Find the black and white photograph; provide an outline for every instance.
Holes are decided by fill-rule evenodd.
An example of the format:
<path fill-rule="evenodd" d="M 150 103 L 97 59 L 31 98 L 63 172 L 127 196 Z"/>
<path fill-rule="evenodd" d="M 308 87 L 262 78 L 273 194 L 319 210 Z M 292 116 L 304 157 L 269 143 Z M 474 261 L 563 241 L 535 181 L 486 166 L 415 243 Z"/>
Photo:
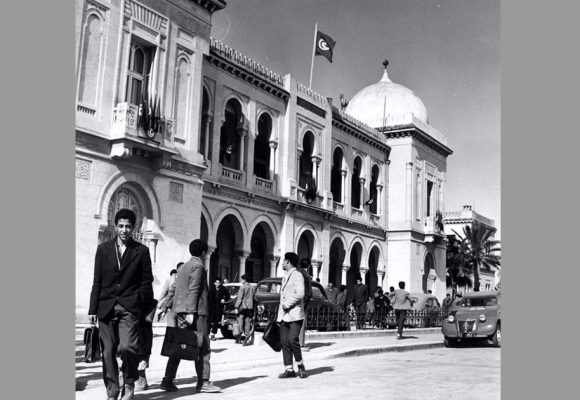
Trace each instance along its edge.
<path fill-rule="evenodd" d="M 500 400 L 501 396 L 502 333 L 501 52 L 501 0 L 75 0 L 74 19 L 75 104 L 74 108 L 74 280 L 74 395 L 77 400 L 140 400 L 206 398 L 233 399 L 364 399 L 368 398 Z"/>

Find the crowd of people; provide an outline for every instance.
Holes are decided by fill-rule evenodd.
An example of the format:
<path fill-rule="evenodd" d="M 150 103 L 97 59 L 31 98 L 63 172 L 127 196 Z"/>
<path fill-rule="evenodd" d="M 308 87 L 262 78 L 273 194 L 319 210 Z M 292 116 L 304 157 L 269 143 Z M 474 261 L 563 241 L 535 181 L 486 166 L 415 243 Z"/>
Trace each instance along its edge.
<path fill-rule="evenodd" d="M 199 356 L 195 363 L 197 378 L 196 392 L 216 393 L 221 391 L 210 380 L 211 341 L 216 340 L 217 329 L 220 325 L 225 304 L 231 297 L 221 278 L 217 277 L 209 288 L 207 272 L 203 261 L 208 250 L 207 243 L 197 238 L 189 244 L 190 260 L 178 263 L 162 286 L 158 301 L 154 299 L 151 260 L 148 248 L 131 238 L 137 217 L 132 210 L 122 209 L 115 214 L 116 238 L 99 245 L 96 251 L 93 283 L 90 296 L 89 321 L 95 326 L 98 321 L 102 358 L 102 374 L 108 400 L 132 400 L 135 392 L 148 389 L 146 373 L 153 341 L 153 320 L 157 310 L 157 320 L 166 319 L 167 326 L 190 331 L 199 338 Z M 282 261 L 283 274 L 276 320 L 279 325 L 284 371 L 278 375 L 280 379 L 294 377 L 306 378 L 307 374 L 301 353 L 308 350 L 304 343 L 309 301 L 312 296 L 312 268 L 308 259 L 299 260 L 297 253 L 287 252 Z M 336 305 L 341 312 L 354 314 L 357 330 L 369 323 L 382 329 L 387 327 L 386 315 L 394 309 L 398 336 L 401 340 L 405 320 L 415 301 L 405 289 L 405 282 L 399 282 L 399 288 L 390 287 L 388 294 L 379 286 L 371 296 L 359 273 L 351 297 L 345 285 L 336 288 L 331 281 L 325 291 L 329 301 Z M 253 332 L 254 288 L 243 274 L 234 307 L 238 318 L 234 334 L 236 342 L 245 346 L 253 344 Z M 178 390 L 174 382 L 181 358 L 168 357 L 165 373 L 160 386 L 163 391 L 174 392 Z M 452 306 L 449 293 L 443 302 L 444 312 Z M 117 355 L 122 363 L 119 370 Z"/>
<path fill-rule="evenodd" d="M 153 277 L 149 249 L 131 238 L 136 221 L 136 214 L 128 209 L 120 209 L 115 216 L 116 238 L 98 245 L 96 252 L 93 283 L 90 296 L 89 320 L 92 325 L 98 324 L 102 358 L 102 375 L 108 400 L 133 400 L 135 391 L 148 390 L 146 374 L 153 341 L 153 320 L 156 313 L 158 321 L 166 318 L 167 326 L 189 331 L 198 338 L 199 356 L 194 362 L 197 377 L 196 392 L 215 393 L 222 390 L 211 382 L 211 343 L 215 338 L 225 303 L 231 298 L 220 277 L 214 280 L 212 287 L 208 287 L 208 277 L 203 261 L 208 250 L 207 243 L 197 238 L 189 244 L 190 260 L 178 263 L 162 286 L 158 301 L 153 297 Z M 298 266 L 298 255 L 290 252 L 285 254 L 282 267 L 285 272 L 282 282 L 277 320 L 279 324 L 284 369 L 279 378 L 299 377 L 303 379 L 307 376 L 301 353 L 304 343 L 304 322 L 306 318 L 307 294 L 312 291 L 308 272 Z M 235 303 L 239 329 L 236 336 L 237 342 L 249 345 L 253 339 L 252 324 L 254 291 L 246 276 L 242 275 L 242 284 Z M 179 390 L 174 382 L 181 359 L 176 357 L 168 357 L 164 375 L 160 387 L 163 391 L 174 392 Z M 116 357 L 121 359 L 120 369 Z M 296 363 L 297 373 L 293 370 Z"/>

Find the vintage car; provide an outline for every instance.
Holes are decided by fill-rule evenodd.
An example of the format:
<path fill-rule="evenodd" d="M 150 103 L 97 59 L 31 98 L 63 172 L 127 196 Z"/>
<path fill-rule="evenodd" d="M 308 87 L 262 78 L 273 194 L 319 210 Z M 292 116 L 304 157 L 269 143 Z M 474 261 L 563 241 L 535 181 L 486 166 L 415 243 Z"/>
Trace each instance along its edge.
<path fill-rule="evenodd" d="M 312 298 L 308 306 L 308 313 L 306 329 L 321 330 L 338 330 L 347 329 L 348 320 L 344 313 L 341 313 L 338 306 L 329 300 L 321 284 L 315 281 L 311 281 L 312 287 Z M 280 290 L 282 281 L 282 277 L 266 278 L 259 282 L 257 288 L 254 298 L 255 312 L 255 329 L 260 330 L 264 328 L 269 320 L 276 318 L 280 300 Z"/>
<path fill-rule="evenodd" d="M 501 293 L 497 291 L 485 291 L 483 292 L 474 292 L 464 293 L 459 303 L 459 307 L 455 313 L 451 313 L 442 323 L 442 332 L 444 336 L 444 342 L 447 347 L 454 347 L 460 342 L 464 343 L 472 340 L 481 339 L 491 340 L 492 344 L 496 347 L 501 347 Z"/>
<path fill-rule="evenodd" d="M 243 283 L 240 282 L 233 283 L 227 283 L 223 285 L 228 291 L 230 295 L 230 299 L 224 305 L 224 311 L 222 317 L 220 326 L 220 330 L 223 336 L 230 339 L 234 337 L 233 334 L 233 325 L 237 320 L 238 316 L 235 311 L 235 304 L 237 297 L 238 292 Z M 249 283 L 254 288 L 258 287 L 256 283 Z"/>

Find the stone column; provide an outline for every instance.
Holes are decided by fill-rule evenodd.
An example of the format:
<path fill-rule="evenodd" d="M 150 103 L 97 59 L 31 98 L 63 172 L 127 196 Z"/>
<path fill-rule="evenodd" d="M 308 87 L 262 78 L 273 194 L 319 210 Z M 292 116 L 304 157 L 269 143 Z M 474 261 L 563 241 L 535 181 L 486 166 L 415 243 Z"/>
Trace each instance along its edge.
<path fill-rule="evenodd" d="M 239 161 L 238 170 L 242 171 L 244 170 L 245 156 L 246 149 L 245 148 L 245 140 L 244 140 L 247 135 L 247 129 L 241 127 L 238 131 L 238 142 L 239 156 L 238 163 Z"/>
<path fill-rule="evenodd" d="M 347 170 L 342 169 L 344 170 L 340 170 L 342 183 L 341 185 L 342 191 L 341 189 L 341 194 L 342 198 L 338 201 L 346 206 L 347 200 L 347 180 L 346 178 L 347 174 Z"/>
<path fill-rule="evenodd" d="M 207 275 L 208 285 L 211 285 L 210 278 L 210 264 L 211 256 L 215 250 L 215 248 L 213 247 L 209 247 L 208 245 L 208 249 L 205 256 L 204 262 L 204 266 L 207 272 Z"/>
<path fill-rule="evenodd" d="M 246 268 L 245 264 L 246 260 L 250 253 L 248 252 L 239 252 L 238 256 L 237 254 L 239 265 L 239 273 L 238 277 L 241 278 L 242 275 L 246 273 Z"/>
<path fill-rule="evenodd" d="M 204 127 L 205 133 L 205 138 L 203 146 L 203 154 L 206 160 L 208 159 L 209 153 L 209 141 L 211 133 L 211 128 L 213 121 L 213 116 L 208 114 L 206 116 L 206 126 Z"/>
<path fill-rule="evenodd" d="M 374 200 L 377 201 L 377 215 L 381 215 L 382 211 L 382 192 L 383 186 L 382 184 L 378 184 L 376 185 L 377 193 L 377 198 Z"/>
<path fill-rule="evenodd" d="M 350 265 L 347 265 L 343 264 L 342 268 L 341 281 L 341 285 L 347 285 L 347 272 L 350 268 Z"/>
<path fill-rule="evenodd" d="M 377 269 L 377 286 L 382 288 L 384 292 L 383 282 L 384 272 L 384 270 L 382 269 Z"/>
<path fill-rule="evenodd" d="M 360 190 L 359 197 L 359 208 L 362 209 L 363 209 L 364 201 L 364 186 L 366 179 L 361 177 L 359 177 Z"/>
<path fill-rule="evenodd" d="M 406 165 L 406 189 L 405 212 L 405 221 L 409 223 L 412 219 L 412 205 L 413 207 L 412 201 L 413 197 L 412 196 L 412 190 L 414 177 L 413 176 L 413 163 L 409 161 Z"/>
<path fill-rule="evenodd" d="M 275 164 L 276 166 L 275 157 L 276 151 L 278 143 L 275 141 L 270 141 L 269 144 L 270 149 L 269 170 L 269 178 L 270 180 L 274 180 L 275 174 Z"/>
<path fill-rule="evenodd" d="M 318 174 L 319 165 L 321 161 L 321 158 L 318 156 L 312 156 L 311 160 L 312 160 L 313 165 L 312 176 L 316 187 L 319 187 Z"/>
<path fill-rule="evenodd" d="M 297 167 L 295 171 L 295 179 L 298 186 L 300 186 L 300 174 L 304 171 L 301 171 L 301 165 L 300 161 L 303 150 L 304 149 L 298 148 L 297 149 Z"/>

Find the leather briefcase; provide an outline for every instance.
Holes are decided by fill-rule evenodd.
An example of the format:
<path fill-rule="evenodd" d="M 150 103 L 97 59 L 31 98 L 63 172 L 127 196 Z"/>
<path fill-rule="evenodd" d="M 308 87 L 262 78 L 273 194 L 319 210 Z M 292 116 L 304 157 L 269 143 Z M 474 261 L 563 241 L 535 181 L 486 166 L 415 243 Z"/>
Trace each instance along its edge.
<path fill-rule="evenodd" d="M 278 324 L 275 320 L 271 320 L 267 325 L 264 331 L 262 338 L 273 350 L 277 352 L 281 351 L 280 328 Z"/>
<path fill-rule="evenodd" d="M 84 362 L 88 363 L 93 362 L 100 360 L 101 356 L 100 344 L 99 333 L 99 328 L 96 326 L 92 326 L 85 329 L 84 334 L 84 343 L 85 347 L 84 358 Z"/>
<path fill-rule="evenodd" d="M 200 347 L 203 343 L 198 338 L 196 332 L 190 329 L 186 329 L 174 327 L 167 327 L 160 355 L 168 357 L 187 360 L 191 360 L 195 361 L 199 359 L 200 355 Z"/>

